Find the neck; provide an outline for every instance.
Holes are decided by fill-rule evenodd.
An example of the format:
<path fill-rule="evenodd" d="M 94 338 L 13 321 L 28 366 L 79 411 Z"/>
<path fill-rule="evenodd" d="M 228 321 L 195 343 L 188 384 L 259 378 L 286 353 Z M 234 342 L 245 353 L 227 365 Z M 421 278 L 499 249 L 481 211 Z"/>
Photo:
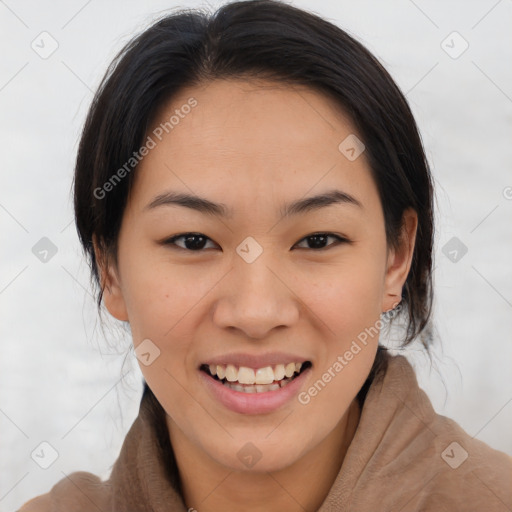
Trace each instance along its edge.
<path fill-rule="evenodd" d="M 241 502 L 245 512 L 299 512 L 318 510 L 328 494 L 340 470 L 347 450 L 355 433 L 361 412 L 356 398 L 335 428 L 319 445 L 289 466 L 278 471 L 271 472 L 235 471 L 219 464 L 203 454 L 183 433 L 167 415 L 170 437 L 179 471 L 184 501 L 189 510 L 197 509 L 198 512 L 212 512 L 220 510 L 227 512 L 239 511 Z"/>

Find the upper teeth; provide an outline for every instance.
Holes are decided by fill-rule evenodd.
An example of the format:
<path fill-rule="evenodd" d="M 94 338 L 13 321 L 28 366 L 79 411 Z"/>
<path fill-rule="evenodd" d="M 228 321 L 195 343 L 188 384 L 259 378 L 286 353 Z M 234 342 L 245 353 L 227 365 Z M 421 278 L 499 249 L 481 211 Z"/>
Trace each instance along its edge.
<path fill-rule="evenodd" d="M 209 370 L 212 376 L 216 375 L 221 380 L 225 378 L 229 382 L 234 382 L 238 381 L 241 384 L 271 384 L 272 382 L 282 380 L 285 376 L 291 378 L 295 372 L 299 373 L 303 363 L 296 363 L 292 362 L 287 364 L 279 364 L 273 367 L 268 366 L 254 370 L 254 369 L 242 366 L 239 368 L 231 364 L 225 365 L 209 365 Z"/>

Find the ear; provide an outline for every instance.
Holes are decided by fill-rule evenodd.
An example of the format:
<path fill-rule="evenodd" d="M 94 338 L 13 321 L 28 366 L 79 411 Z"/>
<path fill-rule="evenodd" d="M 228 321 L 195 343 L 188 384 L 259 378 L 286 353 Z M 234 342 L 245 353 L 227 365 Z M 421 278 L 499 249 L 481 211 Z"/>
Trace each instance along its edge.
<path fill-rule="evenodd" d="M 103 301 L 110 314 L 117 319 L 123 321 L 128 321 L 128 316 L 117 269 L 111 259 L 107 257 L 104 249 L 99 244 L 95 235 L 93 235 L 93 244 L 96 261 L 100 278 L 100 285 L 103 292 Z"/>
<path fill-rule="evenodd" d="M 382 307 L 383 312 L 393 309 L 402 300 L 402 290 L 408 275 L 411 266 L 416 237 L 418 219 L 416 210 L 409 208 L 404 211 L 402 222 L 402 226 L 399 241 L 399 245 L 396 249 L 390 248 L 388 252 Z"/>

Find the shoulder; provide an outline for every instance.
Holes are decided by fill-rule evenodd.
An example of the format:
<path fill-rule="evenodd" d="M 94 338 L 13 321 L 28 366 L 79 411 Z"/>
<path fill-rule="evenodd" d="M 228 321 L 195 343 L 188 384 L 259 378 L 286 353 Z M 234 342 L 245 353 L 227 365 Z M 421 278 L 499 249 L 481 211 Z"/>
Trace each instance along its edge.
<path fill-rule="evenodd" d="M 410 453 L 414 454 L 418 462 L 427 468 L 422 474 L 420 485 L 421 490 L 416 497 L 420 510 L 458 510 L 464 507 L 468 511 L 485 510 L 489 512 L 512 509 L 512 456 L 495 449 L 466 432 L 456 421 L 436 412 L 425 392 L 418 386 L 417 381 L 411 381 L 404 397 L 405 415 L 409 421 L 416 424 L 416 428 L 411 429 L 411 436 L 404 438 L 408 449 L 415 447 Z"/>
<path fill-rule="evenodd" d="M 433 442 L 434 453 L 438 461 L 437 467 L 439 471 L 433 476 L 431 484 L 425 487 L 425 498 L 429 503 L 442 498 L 445 507 L 450 500 L 460 500 L 453 502 L 454 506 L 465 504 L 467 510 L 474 510 L 499 511 L 512 509 L 512 457 L 471 436 L 453 420 L 437 413 L 433 422 L 430 427 L 435 435 Z"/>
<path fill-rule="evenodd" d="M 48 493 L 33 498 L 24 504 L 17 512 L 84 512 L 92 509 L 105 510 L 109 509 L 110 495 L 110 485 L 108 481 L 104 482 L 97 476 L 87 472 L 74 472 L 57 482 Z"/>
<path fill-rule="evenodd" d="M 470 512 L 512 510 L 512 457 L 471 436 L 454 420 L 436 412 L 428 396 L 418 384 L 413 366 L 402 356 L 392 356 L 389 362 L 384 378 L 369 391 L 364 434 L 360 440 L 361 448 L 370 450 L 367 465 L 373 486 L 377 477 L 380 482 L 380 496 L 385 496 L 381 510 L 395 510 L 397 502 L 401 504 L 403 512 L 415 511 L 436 512 L 459 510 Z M 361 445 L 369 443 L 368 438 L 373 439 L 368 449 Z"/>

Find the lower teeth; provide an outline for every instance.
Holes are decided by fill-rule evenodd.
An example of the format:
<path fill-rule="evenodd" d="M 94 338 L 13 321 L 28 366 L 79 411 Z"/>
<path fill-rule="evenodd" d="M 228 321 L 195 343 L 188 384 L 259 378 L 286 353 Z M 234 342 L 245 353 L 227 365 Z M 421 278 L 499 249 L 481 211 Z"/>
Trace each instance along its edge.
<path fill-rule="evenodd" d="M 262 384 L 250 385 L 242 385 L 238 383 L 234 383 L 224 380 L 223 385 L 233 390 L 246 393 L 259 393 L 277 390 L 285 386 L 293 380 L 293 376 L 292 378 L 285 378 L 278 382 L 275 382 L 271 384 L 267 384 L 261 385 Z"/>

